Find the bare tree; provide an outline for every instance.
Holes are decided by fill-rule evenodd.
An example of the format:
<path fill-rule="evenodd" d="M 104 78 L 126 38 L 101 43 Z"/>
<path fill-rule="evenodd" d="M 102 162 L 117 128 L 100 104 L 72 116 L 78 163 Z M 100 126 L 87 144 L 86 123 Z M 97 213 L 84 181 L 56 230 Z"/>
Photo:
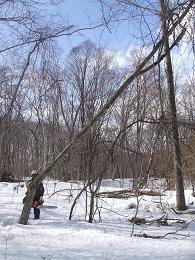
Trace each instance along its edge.
<path fill-rule="evenodd" d="M 169 48 L 169 38 L 168 36 L 165 40 L 164 45 L 164 50 L 166 53 L 165 61 L 166 67 L 167 82 L 168 86 L 169 97 L 170 113 L 170 117 L 172 124 L 172 139 L 174 147 L 174 164 L 175 168 L 176 186 L 176 194 L 177 208 L 180 210 L 184 210 L 186 209 L 185 200 L 184 190 L 183 177 L 182 166 L 181 153 L 179 137 L 178 129 L 177 114 L 176 104 L 175 97 L 175 90 L 173 72 L 172 65 L 171 56 Z M 162 0 L 160 1 L 161 5 L 161 11 L 162 31 L 163 35 L 166 35 L 168 28 L 167 28 L 170 21 L 170 15 L 168 15 L 171 11 L 168 5 L 167 1 Z"/>

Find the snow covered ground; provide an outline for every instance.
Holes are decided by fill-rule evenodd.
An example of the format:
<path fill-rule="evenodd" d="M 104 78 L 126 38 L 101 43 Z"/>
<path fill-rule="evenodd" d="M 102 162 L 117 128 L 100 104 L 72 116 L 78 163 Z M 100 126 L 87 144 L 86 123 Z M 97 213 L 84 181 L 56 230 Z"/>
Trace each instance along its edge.
<path fill-rule="evenodd" d="M 148 235 L 157 236 L 177 232 L 174 234 L 170 234 L 162 238 L 156 239 L 131 236 L 132 228 L 133 224 L 127 220 L 135 215 L 135 208 L 130 209 L 129 205 L 136 204 L 136 198 L 132 197 L 127 199 L 118 199 L 104 198 L 98 202 L 101 209 L 101 222 L 99 222 L 99 216 L 97 213 L 94 223 L 90 224 L 85 219 L 85 196 L 82 196 L 80 200 L 77 204 L 71 221 L 68 220 L 69 212 L 74 198 L 82 186 L 78 183 L 69 183 L 55 182 L 51 180 L 46 180 L 44 184 L 46 190 L 44 198 L 45 200 L 45 205 L 50 205 L 57 206 L 57 208 L 41 208 L 41 220 L 33 220 L 33 211 L 30 216 L 29 225 L 19 225 L 18 220 L 23 206 L 22 201 L 26 190 L 25 186 L 21 187 L 11 183 L 0 183 L 0 259 L 15 260 L 31 260 L 40 259 L 51 260 L 55 259 L 60 260 L 76 259 L 80 260 L 93 259 L 107 259 L 111 260 L 118 259 L 128 260 L 133 259 L 143 260 L 148 259 L 178 259 L 195 259 L 195 221 L 194 223 L 195 215 L 189 214 L 176 215 L 171 208 L 175 203 L 175 192 L 171 191 L 166 191 L 166 196 L 158 197 L 144 196 L 140 197 L 138 217 L 150 219 L 156 219 L 166 214 L 169 219 L 180 219 L 185 220 L 188 225 L 180 224 L 174 220 L 170 220 L 168 226 L 164 226 L 157 224 L 150 224 L 135 225 L 134 235 L 144 233 Z M 118 189 L 124 187 L 126 188 L 130 186 L 128 179 L 122 182 L 118 181 L 104 180 L 102 190 L 109 190 Z M 190 191 L 186 190 L 186 203 L 195 210 L 195 199 L 190 195 Z M 64 190 L 53 195 L 51 195 L 58 190 Z M 74 189 L 71 196 L 70 188 Z M 166 213 L 162 211 L 166 209 Z"/>

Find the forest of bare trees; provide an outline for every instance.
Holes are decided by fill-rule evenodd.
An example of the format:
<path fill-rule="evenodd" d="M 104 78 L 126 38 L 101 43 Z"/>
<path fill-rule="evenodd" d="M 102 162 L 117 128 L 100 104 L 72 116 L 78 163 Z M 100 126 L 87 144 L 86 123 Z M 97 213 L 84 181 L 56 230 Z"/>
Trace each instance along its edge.
<path fill-rule="evenodd" d="M 128 56 L 128 64 L 120 67 L 114 54 L 88 40 L 72 48 L 66 56 L 58 47 L 58 39 L 85 29 L 76 27 L 69 22 L 47 21 L 39 11 L 42 7 L 40 1 L 6 1 L 0 2 L 0 25 L 1 37 L 0 52 L 1 56 L 0 63 L 0 177 L 12 175 L 18 180 L 28 176 L 32 169 L 38 169 L 41 174 L 37 183 L 47 176 L 63 181 L 74 180 L 81 180 L 90 188 L 91 196 L 91 211 L 93 207 L 93 197 L 103 178 L 133 178 L 134 187 L 144 187 L 150 177 L 166 179 L 168 188 L 176 188 L 178 192 L 178 208 L 185 209 L 185 200 L 182 196 L 182 192 L 186 184 L 193 185 L 195 178 L 195 166 L 194 162 L 195 150 L 195 91 L 193 73 L 193 66 L 188 68 L 188 72 L 176 70 L 171 59 L 171 54 L 176 55 L 175 49 L 182 48 L 183 44 L 190 49 L 189 58 L 194 56 L 193 0 L 181 1 L 108 1 L 100 0 L 96 2 L 102 9 L 99 26 L 111 31 L 114 25 L 124 19 L 131 23 L 141 24 L 135 37 L 139 38 L 140 45 L 132 49 Z M 157 27 L 150 22 L 152 18 Z M 94 182 L 99 183 L 95 188 Z"/>

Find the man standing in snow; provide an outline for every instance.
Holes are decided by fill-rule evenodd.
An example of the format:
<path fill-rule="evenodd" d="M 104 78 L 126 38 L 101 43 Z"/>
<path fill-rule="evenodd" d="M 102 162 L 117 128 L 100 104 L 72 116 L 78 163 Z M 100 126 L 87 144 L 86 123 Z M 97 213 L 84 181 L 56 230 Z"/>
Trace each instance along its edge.
<path fill-rule="evenodd" d="M 40 217 L 40 210 L 39 206 L 43 204 L 44 200 L 43 202 L 44 188 L 42 183 L 40 183 L 36 191 L 33 201 L 32 206 L 34 210 L 34 219 L 39 219 Z M 38 174 L 36 170 L 33 170 L 31 173 L 31 178 L 30 182 L 34 180 L 37 176 Z M 25 193 L 31 192 L 31 189 L 29 185 L 27 183 L 27 192 Z"/>

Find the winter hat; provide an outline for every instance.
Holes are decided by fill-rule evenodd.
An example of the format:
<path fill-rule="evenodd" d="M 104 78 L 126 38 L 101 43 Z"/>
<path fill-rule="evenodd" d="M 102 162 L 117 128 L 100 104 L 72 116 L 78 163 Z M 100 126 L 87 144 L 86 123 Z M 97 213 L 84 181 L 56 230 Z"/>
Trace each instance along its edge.
<path fill-rule="evenodd" d="M 31 173 L 31 177 L 32 176 L 38 175 L 37 171 L 35 170 L 34 169 Z"/>

